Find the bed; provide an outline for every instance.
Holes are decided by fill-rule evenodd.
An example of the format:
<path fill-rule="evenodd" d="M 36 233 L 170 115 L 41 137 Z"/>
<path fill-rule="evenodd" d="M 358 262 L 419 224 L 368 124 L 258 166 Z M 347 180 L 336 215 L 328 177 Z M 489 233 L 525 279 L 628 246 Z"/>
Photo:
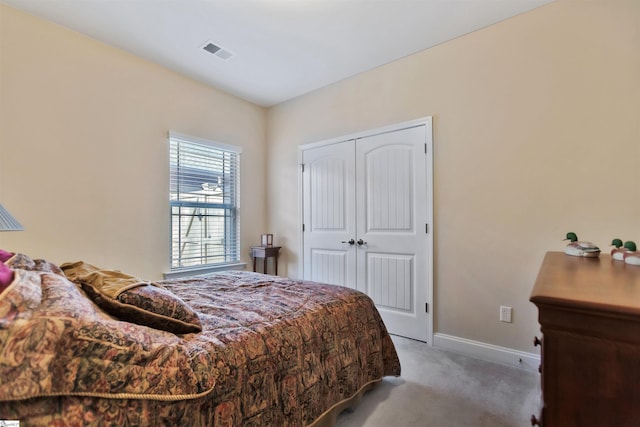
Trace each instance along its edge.
<path fill-rule="evenodd" d="M 229 271 L 210 275 L 150 283 L 114 270 L 106 270 L 81 262 L 57 265 L 20 254 L 9 254 L 2 266 L 11 276 L 0 290 L 0 420 L 19 420 L 26 426 L 332 426 L 339 412 L 350 405 L 385 376 L 400 376 L 400 365 L 395 348 L 372 301 L 362 293 L 342 287 L 240 271 Z"/>

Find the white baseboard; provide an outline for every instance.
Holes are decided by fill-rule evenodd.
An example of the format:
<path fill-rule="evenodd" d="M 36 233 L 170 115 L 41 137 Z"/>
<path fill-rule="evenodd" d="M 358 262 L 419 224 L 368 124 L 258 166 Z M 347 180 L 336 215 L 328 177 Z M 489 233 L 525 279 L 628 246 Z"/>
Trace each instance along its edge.
<path fill-rule="evenodd" d="M 494 362 L 517 367 L 537 372 L 540 364 L 540 358 L 539 354 L 523 352 L 521 351 L 463 338 L 435 332 L 433 340 L 433 345 L 438 348 L 452 351 L 483 360 Z"/>

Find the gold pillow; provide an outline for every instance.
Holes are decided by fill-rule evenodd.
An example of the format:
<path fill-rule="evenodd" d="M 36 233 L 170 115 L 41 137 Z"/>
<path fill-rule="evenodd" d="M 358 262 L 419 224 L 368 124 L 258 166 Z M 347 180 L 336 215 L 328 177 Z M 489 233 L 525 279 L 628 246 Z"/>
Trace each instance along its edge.
<path fill-rule="evenodd" d="M 73 263 L 64 263 L 61 268 L 68 279 L 80 285 L 87 295 L 99 306 L 119 319 L 179 334 L 198 332 L 202 330 L 201 324 L 197 314 L 187 303 L 166 289 L 151 283 L 118 271 L 102 269 L 80 261 Z"/>

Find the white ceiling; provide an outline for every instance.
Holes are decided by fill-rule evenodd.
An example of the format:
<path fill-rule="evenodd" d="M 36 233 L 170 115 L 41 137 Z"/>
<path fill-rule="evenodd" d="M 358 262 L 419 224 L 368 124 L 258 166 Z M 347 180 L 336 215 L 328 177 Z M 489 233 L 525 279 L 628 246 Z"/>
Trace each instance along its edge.
<path fill-rule="evenodd" d="M 484 27 L 545 4 L 553 0 L 0 0 L 6 4 L 59 24 L 137 55 L 262 106 L 270 106 Z M 226 62 L 200 48 L 209 40 L 234 54 Z"/>

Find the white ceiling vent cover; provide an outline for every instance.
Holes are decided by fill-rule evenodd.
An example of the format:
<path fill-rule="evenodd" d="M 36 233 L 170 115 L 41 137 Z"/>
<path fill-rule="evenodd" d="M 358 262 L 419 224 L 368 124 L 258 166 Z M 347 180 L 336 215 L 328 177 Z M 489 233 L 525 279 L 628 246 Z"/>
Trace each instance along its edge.
<path fill-rule="evenodd" d="M 208 41 L 201 47 L 206 51 L 226 61 L 234 55 L 230 52 L 222 48 L 216 44 L 210 41 Z"/>

